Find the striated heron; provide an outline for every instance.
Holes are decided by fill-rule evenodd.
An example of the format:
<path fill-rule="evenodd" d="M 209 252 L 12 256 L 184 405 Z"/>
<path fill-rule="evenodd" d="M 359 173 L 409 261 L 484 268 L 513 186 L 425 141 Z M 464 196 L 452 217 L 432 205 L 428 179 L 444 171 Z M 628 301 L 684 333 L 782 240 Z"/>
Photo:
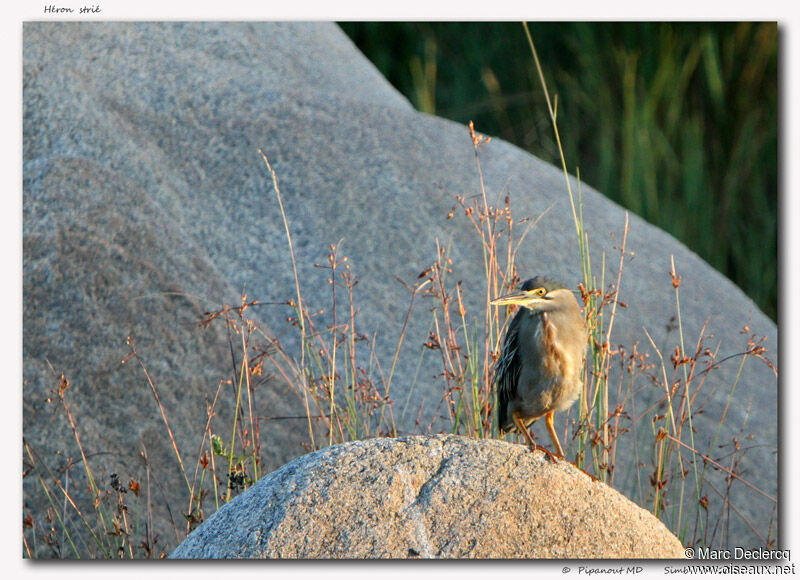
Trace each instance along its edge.
<path fill-rule="evenodd" d="M 524 282 L 519 290 L 492 300 L 491 305 L 519 305 L 519 310 L 508 327 L 500 357 L 495 366 L 494 379 L 498 403 L 498 423 L 501 433 L 517 429 L 525 437 L 530 447 L 544 450 L 552 459 L 552 454 L 546 449 L 535 444 L 527 428 L 530 424 L 543 416 L 558 455 L 565 456 L 554 428 L 553 417 L 555 412 L 567 409 L 576 399 L 582 386 L 582 374 L 588 338 L 585 322 L 574 294 L 561 283 L 545 276 L 538 276 Z"/>

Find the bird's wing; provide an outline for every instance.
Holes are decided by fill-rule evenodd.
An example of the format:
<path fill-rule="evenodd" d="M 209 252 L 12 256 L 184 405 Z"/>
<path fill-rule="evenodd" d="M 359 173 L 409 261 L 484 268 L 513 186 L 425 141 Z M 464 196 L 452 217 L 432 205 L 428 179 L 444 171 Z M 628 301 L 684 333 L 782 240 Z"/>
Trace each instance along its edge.
<path fill-rule="evenodd" d="M 501 354 L 495 365 L 494 376 L 494 382 L 497 394 L 498 414 L 498 426 L 501 431 L 508 431 L 513 429 L 513 420 L 510 416 L 508 406 L 516 390 L 521 368 L 519 363 L 518 344 L 519 327 L 521 322 L 521 309 L 512 320 L 507 330 Z"/>

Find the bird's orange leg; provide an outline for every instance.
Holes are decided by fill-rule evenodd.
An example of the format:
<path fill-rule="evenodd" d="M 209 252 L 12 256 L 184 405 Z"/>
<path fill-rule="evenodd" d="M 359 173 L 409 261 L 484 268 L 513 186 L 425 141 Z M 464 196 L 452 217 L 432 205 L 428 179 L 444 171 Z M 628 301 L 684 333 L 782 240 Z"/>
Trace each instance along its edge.
<path fill-rule="evenodd" d="M 560 457 L 566 460 L 564 453 L 557 436 L 554 426 L 554 412 L 552 412 L 545 414 L 545 421 L 546 425 Z M 595 476 L 582 469 L 578 468 L 581 471 L 587 475 L 594 481 L 599 481 L 599 479 Z M 577 468 L 577 464 L 567 461 L 569 463 Z"/>
<path fill-rule="evenodd" d="M 513 413 L 513 419 L 518 431 L 523 435 L 526 440 L 531 451 L 538 450 L 543 451 L 553 463 L 557 462 L 556 457 L 549 450 L 544 447 L 537 445 L 521 417 L 517 413 Z"/>
<path fill-rule="evenodd" d="M 549 433 L 554 443 L 557 453 L 557 455 L 563 458 L 565 457 L 564 452 L 561 446 L 554 427 L 554 411 L 549 411 L 545 416 L 545 422 Z"/>

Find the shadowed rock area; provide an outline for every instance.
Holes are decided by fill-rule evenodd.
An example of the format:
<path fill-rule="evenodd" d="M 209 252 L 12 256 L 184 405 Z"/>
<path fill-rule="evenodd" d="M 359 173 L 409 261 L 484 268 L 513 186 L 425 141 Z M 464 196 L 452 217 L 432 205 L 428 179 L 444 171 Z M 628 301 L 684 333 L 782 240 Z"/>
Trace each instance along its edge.
<path fill-rule="evenodd" d="M 80 456 L 69 424 L 53 393 L 63 372 L 73 385 L 66 395 L 97 479 L 107 488 L 110 474 L 146 481 L 143 452 L 158 472 L 152 490 L 154 532 L 169 550 L 182 541 L 189 495 L 143 368 L 130 355 L 126 339 L 131 335 L 156 387 L 188 470 L 192 472 L 206 427 L 208 406 L 221 388 L 212 430 L 229 434 L 235 401 L 229 337 L 224 324 L 199 327 L 205 312 L 240 303 L 242 293 L 271 305 L 250 311 L 299 358 L 299 340 L 285 320 L 293 311 L 279 304 L 294 297 L 294 280 L 279 207 L 258 149 L 266 152 L 277 174 L 293 236 L 299 274 L 309 310 L 330 309 L 329 273 L 314 266 L 326 263 L 329 245 L 340 241 L 355 275 L 359 331 L 374 341 L 375 357 L 386 371 L 391 365 L 410 296 L 395 277 L 411 283 L 436 259 L 436 239 L 451 250 L 453 284 L 460 279 L 466 307 L 478 312 L 485 300 L 482 249 L 463 214 L 447 220 L 457 194 L 469 198 L 480 193 L 472 143 L 465 126 L 414 111 L 333 23 L 81 23 L 27 22 L 23 29 L 23 425 L 25 441 L 59 474 Z M 705 375 L 696 402 L 705 411 L 693 418 L 693 444 L 760 491 L 704 465 L 711 527 L 695 533 L 714 546 L 760 547 L 775 538 L 777 483 L 777 378 L 769 367 L 751 356 L 740 366 L 747 339 L 742 329 L 766 338 L 767 355 L 777 364 L 777 328 L 736 286 L 667 234 L 630 215 L 629 252 L 618 299 L 628 304 L 615 321 L 612 344 L 637 348 L 658 363 L 645 328 L 665 358 L 669 382 L 676 380 L 669 358 L 679 343 L 675 294 L 668 272 L 672 255 L 680 277 L 681 324 L 689 353 L 705 327 L 705 344 L 723 364 Z M 510 195 L 516 218 L 540 218 L 519 249 L 517 264 L 521 277 L 548 273 L 576 289 L 581 275 L 572 213 L 561 171 L 498 139 L 481 148 L 482 171 L 491 200 Z M 393 411 L 399 434 L 436 433 L 452 428 L 440 405 L 442 394 L 440 354 L 422 348 L 430 327 L 429 303 L 419 298 L 398 356 L 392 387 Z M 606 282 L 615 279 L 624 222 L 624 210 L 583 184 L 583 214 L 596 274 L 606 254 Z M 260 423 L 264 474 L 308 451 L 308 429 L 303 421 L 265 419 Z M 621 439 L 615 462 L 616 487 L 639 504 L 649 501 L 648 471 L 633 475 L 637 464 L 651 461 L 653 447 L 636 447 L 632 432 Z M 277 376 L 258 385 L 253 412 L 258 417 L 292 417 L 304 414 L 304 401 Z M 665 413 L 664 393 L 644 378 L 635 386 L 636 404 L 625 409 L 649 433 L 651 416 Z M 24 478 L 25 506 L 42 515 L 49 505 L 34 478 Z M 625 372 L 611 376 L 612 396 L 629 396 Z M 86 477 L 79 465 L 69 468 L 73 493 L 86 489 Z M 697 511 L 693 479 L 687 481 L 686 514 Z M 560 434 L 575 410 L 556 419 Z M 547 441 L 543 424 L 535 426 L 540 440 Z"/>
<path fill-rule="evenodd" d="M 175 550 L 171 558 L 585 558 L 683 558 L 681 543 L 653 516 L 601 482 L 596 482 L 563 461 L 554 465 L 540 452 L 530 453 L 526 447 L 493 440 L 476 440 L 455 436 L 415 437 L 376 439 L 337 445 L 299 458 L 260 480 L 255 486 L 216 512 Z"/>

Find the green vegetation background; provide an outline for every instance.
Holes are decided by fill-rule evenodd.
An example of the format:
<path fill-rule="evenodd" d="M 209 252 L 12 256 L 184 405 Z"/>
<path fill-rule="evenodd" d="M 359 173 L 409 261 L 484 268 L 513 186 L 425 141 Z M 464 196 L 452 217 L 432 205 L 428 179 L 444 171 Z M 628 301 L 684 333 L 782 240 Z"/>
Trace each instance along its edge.
<path fill-rule="evenodd" d="M 770 317 L 777 321 L 777 131 L 777 23 L 531 23 L 530 27 L 551 92 L 558 96 L 558 120 L 570 172 L 579 167 L 582 180 L 674 236 L 739 285 Z M 501 137 L 558 166 L 558 153 L 532 58 L 520 23 L 344 22 L 339 25 L 388 80 L 420 110 L 464 123 L 472 119 L 480 132 Z"/>

